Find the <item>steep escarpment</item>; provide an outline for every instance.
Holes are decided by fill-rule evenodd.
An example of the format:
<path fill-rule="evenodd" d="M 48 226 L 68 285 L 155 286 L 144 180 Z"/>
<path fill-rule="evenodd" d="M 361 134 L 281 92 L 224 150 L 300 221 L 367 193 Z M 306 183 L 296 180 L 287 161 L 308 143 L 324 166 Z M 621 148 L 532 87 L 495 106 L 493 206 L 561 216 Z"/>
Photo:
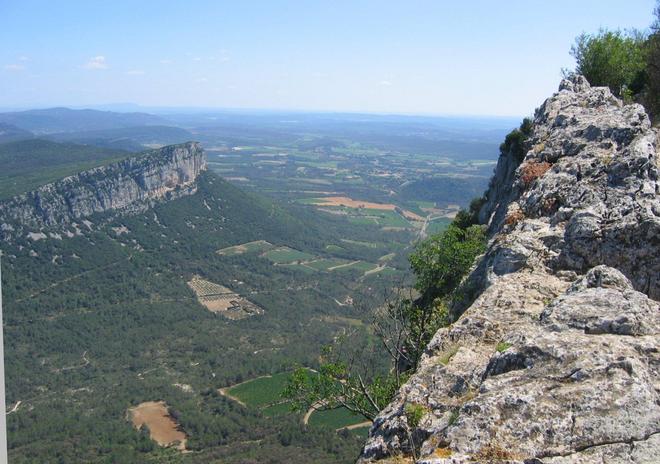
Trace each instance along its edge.
<path fill-rule="evenodd" d="M 124 212 L 143 210 L 155 201 L 163 199 L 172 199 L 195 192 L 197 176 L 206 169 L 206 158 L 200 144 L 190 143 L 169 146 L 133 157 L 120 162 L 88 170 L 41 187 L 34 191 L 0 202 L 0 238 L 7 240 L 28 233 L 39 233 L 43 228 L 56 229 L 66 227 L 91 215 L 115 210 Z"/>
<path fill-rule="evenodd" d="M 489 247 L 463 285 L 474 301 L 466 308 L 453 308 L 459 320 L 435 334 L 417 371 L 375 421 L 360 461 L 369 462 L 399 456 L 421 463 L 506 462 L 533 463 L 660 462 L 660 235 L 660 183 L 658 177 L 657 135 L 640 105 L 624 105 L 605 88 L 593 88 L 580 76 L 563 81 L 558 92 L 546 101 L 536 112 L 524 159 L 519 163 L 511 153 L 502 155 L 480 216 L 490 229 Z M 411 404 L 424 411 L 422 419 L 409 424 L 405 410 Z"/>

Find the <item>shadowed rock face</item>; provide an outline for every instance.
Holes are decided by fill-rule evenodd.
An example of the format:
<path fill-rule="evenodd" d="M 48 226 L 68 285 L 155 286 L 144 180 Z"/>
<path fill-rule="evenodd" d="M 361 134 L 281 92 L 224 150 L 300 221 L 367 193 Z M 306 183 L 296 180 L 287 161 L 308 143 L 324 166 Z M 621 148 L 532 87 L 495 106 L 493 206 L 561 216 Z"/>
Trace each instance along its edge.
<path fill-rule="evenodd" d="M 62 228 L 95 214 L 111 211 L 132 212 L 146 209 L 155 201 L 175 198 L 196 192 L 196 180 L 199 174 L 206 169 L 206 157 L 199 143 L 189 143 L 169 146 L 112 164 L 92 169 L 44 186 L 36 190 L 0 203 L 0 238 L 9 239 L 27 231 L 33 233 L 44 228 L 55 229 Z"/>
<path fill-rule="evenodd" d="M 500 158 L 481 216 L 491 232 L 489 248 L 464 284 L 481 293 L 452 326 L 440 330 L 429 345 L 419 369 L 375 421 L 360 462 L 386 460 L 398 454 L 411 455 L 414 447 L 419 463 L 509 462 L 542 463 L 660 462 L 660 216 L 657 140 L 641 105 L 623 105 L 605 88 L 591 88 L 583 77 L 563 81 L 558 92 L 537 109 L 527 155 L 519 167 L 507 153 Z M 429 410 L 415 431 L 409 428 L 403 411 L 407 403 L 421 404 Z"/>

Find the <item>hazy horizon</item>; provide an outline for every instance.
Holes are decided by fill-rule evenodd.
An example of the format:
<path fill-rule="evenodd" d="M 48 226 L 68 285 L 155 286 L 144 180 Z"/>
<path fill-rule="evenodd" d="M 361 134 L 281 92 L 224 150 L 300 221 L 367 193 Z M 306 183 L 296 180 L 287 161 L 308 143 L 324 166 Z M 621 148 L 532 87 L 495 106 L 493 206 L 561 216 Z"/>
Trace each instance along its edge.
<path fill-rule="evenodd" d="M 75 110 L 90 110 L 121 113 L 148 113 L 158 115 L 195 114 L 199 115 L 228 114 L 257 116 L 264 115 L 320 115 L 384 117 L 443 119 L 506 120 L 516 121 L 520 118 L 533 113 L 533 107 L 527 114 L 513 115 L 481 114 L 427 113 L 365 111 L 282 108 L 220 107 L 186 106 L 146 106 L 129 102 L 120 103 L 104 103 L 85 105 L 45 105 L 0 107 L 0 113 L 49 110 L 60 108 Z"/>
<path fill-rule="evenodd" d="M 65 107 L 108 107 L 131 104 L 146 108 L 166 108 L 326 113 L 348 113 L 472 117 L 517 117 L 529 114 L 558 86 L 561 69 L 574 66 L 569 50 L 576 36 L 582 32 L 595 32 L 600 28 L 646 28 L 651 21 L 653 0 L 534 3 L 513 1 L 503 4 L 481 1 L 444 4 L 424 0 L 410 4 L 372 1 L 317 3 L 284 0 L 240 5 L 233 2 L 194 1 L 184 5 L 167 2 L 142 2 L 138 5 L 125 1 L 103 4 L 75 1 L 56 6 L 42 0 L 2 3 L 0 38 L 5 45 L 0 53 L 0 107 L 10 109 Z"/>

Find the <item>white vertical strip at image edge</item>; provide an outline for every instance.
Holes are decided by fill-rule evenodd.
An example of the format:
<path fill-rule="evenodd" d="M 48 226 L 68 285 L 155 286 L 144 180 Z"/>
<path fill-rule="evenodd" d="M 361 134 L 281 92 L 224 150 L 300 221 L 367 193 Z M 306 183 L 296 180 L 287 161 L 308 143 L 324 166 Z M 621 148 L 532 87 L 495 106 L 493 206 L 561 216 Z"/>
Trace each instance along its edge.
<path fill-rule="evenodd" d="M 5 384 L 4 353 L 4 345 L 3 334 L 4 330 L 2 308 L 2 281 L 1 258 L 2 254 L 0 251 L 0 464 L 4 464 L 8 463 L 7 436 L 6 411 Z"/>

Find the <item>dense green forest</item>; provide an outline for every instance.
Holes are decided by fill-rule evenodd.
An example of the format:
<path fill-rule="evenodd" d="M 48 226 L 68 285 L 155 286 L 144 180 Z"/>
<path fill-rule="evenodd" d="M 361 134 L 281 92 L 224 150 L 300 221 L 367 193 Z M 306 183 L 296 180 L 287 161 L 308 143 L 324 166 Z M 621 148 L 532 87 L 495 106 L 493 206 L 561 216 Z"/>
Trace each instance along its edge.
<path fill-rule="evenodd" d="M 2 168 L 0 175 L 0 199 L 9 197 L 32 190 L 44 184 L 93 167 L 110 163 L 127 157 L 129 152 L 86 145 L 79 145 L 71 143 L 60 143 L 39 139 L 31 139 L 0 144 L 0 164 Z"/>
<path fill-rule="evenodd" d="M 660 113 L 660 2 L 656 2 L 653 21 L 648 30 L 614 30 L 602 29 L 597 33 L 584 33 L 577 37 L 571 52 L 576 61 L 574 72 L 585 76 L 591 85 L 608 86 L 614 94 L 628 102 L 634 101 L 642 104 L 656 124 Z"/>
<path fill-rule="evenodd" d="M 281 462 L 285 461 L 350 462 L 359 450 L 360 436 L 315 425 L 304 427 L 295 413 L 268 417 L 257 409 L 244 407 L 218 394 L 217 389 L 260 375 L 286 371 L 300 365 L 317 366 L 320 347 L 351 327 L 363 331 L 364 344 L 371 340 L 361 327 L 368 316 L 354 307 L 337 304 L 348 296 L 373 300 L 381 289 L 399 282 L 407 275 L 405 267 L 393 274 L 364 275 L 360 269 L 339 273 L 310 274 L 285 266 L 278 266 L 258 254 L 219 256 L 215 250 L 257 239 L 284 245 L 321 257 L 358 259 L 371 262 L 394 249 L 407 247 L 409 235 L 351 223 L 342 218 L 294 205 L 284 208 L 265 198 L 243 192 L 210 172 L 201 176 L 197 194 L 159 205 L 142 214 L 117 218 L 102 215 L 90 217 L 91 229 L 78 237 L 33 241 L 27 238 L 3 247 L 3 273 L 7 386 L 7 405 L 21 404 L 8 418 L 11 462 L 215 462 Z M 136 432 L 127 419 L 127 409 L 144 401 L 165 400 L 188 437 L 188 454 L 159 448 L 143 433 Z M 229 287 L 265 309 L 264 314 L 232 322 L 201 307 L 186 283 L 195 275 Z"/>

